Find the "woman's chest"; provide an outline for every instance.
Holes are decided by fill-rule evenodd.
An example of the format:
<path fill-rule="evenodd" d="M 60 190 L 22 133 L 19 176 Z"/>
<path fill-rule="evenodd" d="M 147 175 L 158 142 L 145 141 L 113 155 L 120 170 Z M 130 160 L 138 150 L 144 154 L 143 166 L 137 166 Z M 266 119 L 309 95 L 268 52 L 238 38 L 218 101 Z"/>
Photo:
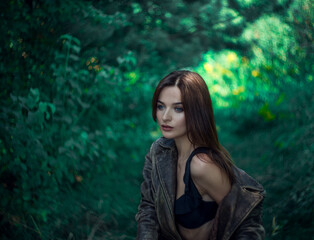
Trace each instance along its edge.
<path fill-rule="evenodd" d="M 178 162 L 176 174 L 176 199 L 177 199 L 185 193 L 185 184 L 183 179 L 184 179 L 185 170 L 185 166 L 182 164 L 181 166 Z"/>

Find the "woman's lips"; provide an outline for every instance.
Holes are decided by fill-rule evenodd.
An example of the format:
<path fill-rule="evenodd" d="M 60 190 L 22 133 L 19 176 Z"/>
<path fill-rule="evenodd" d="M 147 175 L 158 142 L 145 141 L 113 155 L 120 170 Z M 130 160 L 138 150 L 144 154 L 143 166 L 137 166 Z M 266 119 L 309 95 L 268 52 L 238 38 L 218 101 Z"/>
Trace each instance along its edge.
<path fill-rule="evenodd" d="M 173 127 L 166 125 L 162 125 L 162 129 L 165 131 L 170 131 L 174 128 Z"/>

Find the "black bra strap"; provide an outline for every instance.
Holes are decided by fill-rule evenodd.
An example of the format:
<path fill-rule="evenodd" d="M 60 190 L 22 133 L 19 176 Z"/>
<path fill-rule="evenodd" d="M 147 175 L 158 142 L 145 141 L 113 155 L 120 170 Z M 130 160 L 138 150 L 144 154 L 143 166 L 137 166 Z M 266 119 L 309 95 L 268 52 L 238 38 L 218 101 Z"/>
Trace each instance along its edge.
<path fill-rule="evenodd" d="M 184 176 L 183 180 L 185 184 L 185 193 L 189 191 L 189 187 L 190 171 L 190 164 L 192 159 L 196 154 L 203 153 L 207 153 L 209 152 L 209 148 L 205 147 L 199 147 L 195 149 L 194 149 L 192 153 L 190 155 L 186 163 L 185 173 Z"/>

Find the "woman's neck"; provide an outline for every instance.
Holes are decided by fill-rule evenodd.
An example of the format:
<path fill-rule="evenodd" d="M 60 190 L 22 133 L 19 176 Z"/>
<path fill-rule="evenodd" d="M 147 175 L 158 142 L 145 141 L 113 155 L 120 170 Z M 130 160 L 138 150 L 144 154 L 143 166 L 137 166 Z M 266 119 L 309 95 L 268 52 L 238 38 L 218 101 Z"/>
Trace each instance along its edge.
<path fill-rule="evenodd" d="M 194 147 L 192 143 L 191 143 L 187 137 L 185 137 L 178 139 L 174 139 L 175 141 L 176 146 L 178 153 L 178 161 L 186 161 L 189 156 L 194 149 Z"/>

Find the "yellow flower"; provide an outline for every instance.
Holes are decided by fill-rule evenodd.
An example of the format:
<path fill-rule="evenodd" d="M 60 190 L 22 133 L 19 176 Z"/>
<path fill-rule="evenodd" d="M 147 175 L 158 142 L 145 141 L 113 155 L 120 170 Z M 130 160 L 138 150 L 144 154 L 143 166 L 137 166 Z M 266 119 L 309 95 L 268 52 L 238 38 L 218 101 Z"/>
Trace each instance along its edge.
<path fill-rule="evenodd" d="M 240 86 L 237 88 L 232 90 L 232 94 L 234 95 L 238 95 L 243 92 L 245 91 L 245 87 L 244 86 Z"/>
<path fill-rule="evenodd" d="M 253 70 L 251 73 L 253 77 L 257 77 L 259 74 L 260 73 L 256 70 Z"/>

